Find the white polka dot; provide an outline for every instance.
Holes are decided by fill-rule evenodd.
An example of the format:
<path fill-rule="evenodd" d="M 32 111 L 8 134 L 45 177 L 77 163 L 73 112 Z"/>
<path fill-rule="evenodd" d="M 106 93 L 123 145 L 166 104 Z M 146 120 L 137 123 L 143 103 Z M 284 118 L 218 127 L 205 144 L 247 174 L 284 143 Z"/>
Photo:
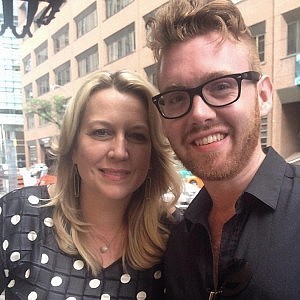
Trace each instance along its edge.
<path fill-rule="evenodd" d="M 162 276 L 162 274 L 160 270 L 156 271 L 154 274 L 154 278 L 156 279 L 160 279 Z"/>
<path fill-rule="evenodd" d="M 98 288 L 100 285 L 100 280 L 98 279 L 93 279 L 89 282 L 89 286 L 94 289 L 94 288 Z"/>
<path fill-rule="evenodd" d="M 25 278 L 28 279 L 30 275 L 30 269 L 27 269 L 26 273 L 25 271 Z"/>
<path fill-rule="evenodd" d="M 3 246 L 3 250 L 7 250 L 7 249 L 9 245 L 9 244 L 8 240 L 4 240 L 3 243 L 2 248 Z"/>
<path fill-rule="evenodd" d="M 66 300 L 76 300 L 76 298 L 74 297 L 70 297 L 66 298 Z"/>
<path fill-rule="evenodd" d="M 18 252 L 13 252 L 10 257 L 10 260 L 13 262 L 18 261 L 20 258 L 20 253 Z"/>
<path fill-rule="evenodd" d="M 61 285 L 62 283 L 62 278 L 58 276 L 56 276 L 51 279 L 51 284 L 52 286 L 56 286 L 56 287 Z"/>
<path fill-rule="evenodd" d="M 28 240 L 32 241 L 36 240 L 37 236 L 37 233 L 35 231 L 31 231 L 29 232 L 27 238 L 28 236 Z"/>
<path fill-rule="evenodd" d="M 49 217 L 48 217 L 44 219 L 44 224 L 48 227 L 53 227 L 53 219 Z"/>
<path fill-rule="evenodd" d="M 35 205 L 39 203 L 39 198 L 33 195 L 31 195 L 28 197 L 28 201 L 32 204 Z"/>
<path fill-rule="evenodd" d="M 21 218 L 20 219 L 20 215 L 14 215 L 11 219 L 11 223 L 14 225 L 18 224 Z"/>
<path fill-rule="evenodd" d="M 147 295 L 146 294 L 144 291 L 141 291 L 137 294 L 136 299 L 139 300 L 145 300 Z"/>
<path fill-rule="evenodd" d="M 84 266 L 84 262 L 81 260 L 76 260 L 73 265 L 74 269 L 78 270 L 82 270 Z"/>
<path fill-rule="evenodd" d="M 109 294 L 103 294 L 100 299 L 101 300 L 110 300 L 111 298 Z"/>
<path fill-rule="evenodd" d="M 49 260 L 49 259 L 48 255 L 43 253 L 41 257 L 41 263 L 43 264 L 47 264 Z"/>
<path fill-rule="evenodd" d="M 7 287 L 10 288 L 14 287 L 15 283 L 15 280 L 11 280 L 8 284 Z"/>
<path fill-rule="evenodd" d="M 121 282 L 125 284 L 129 282 L 130 282 L 131 278 L 132 277 L 128 274 L 123 274 L 120 279 Z"/>
<path fill-rule="evenodd" d="M 28 300 L 36 300 L 37 298 L 37 293 L 33 291 L 34 292 L 31 292 L 28 296 Z"/>
<path fill-rule="evenodd" d="M 9 277 L 9 270 L 8 269 L 4 269 L 4 271 L 5 277 Z"/>

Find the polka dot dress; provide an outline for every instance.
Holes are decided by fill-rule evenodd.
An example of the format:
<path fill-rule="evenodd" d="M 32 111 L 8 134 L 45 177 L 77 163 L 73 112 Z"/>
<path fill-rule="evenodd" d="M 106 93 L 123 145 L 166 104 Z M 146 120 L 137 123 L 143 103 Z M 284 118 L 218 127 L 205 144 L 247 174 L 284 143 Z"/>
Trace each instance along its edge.
<path fill-rule="evenodd" d="M 37 207 L 46 202 L 39 199 L 49 199 L 46 185 L 38 187 L 26 187 L 12 192 L 4 196 L 0 201 L 0 240 L 1 244 L 0 257 L 0 294 L 4 289 L 7 300 L 19 299 L 34 300 L 38 299 L 47 300 L 77 300 L 81 299 L 120 300 L 142 300 L 149 299 L 158 300 L 163 299 L 163 288 L 161 272 L 161 264 L 145 271 L 138 271 L 128 268 L 127 273 L 123 273 L 121 259 L 102 271 L 97 277 L 92 277 L 87 271 L 85 264 L 80 257 L 72 257 L 60 251 L 55 240 L 51 207 Z"/>

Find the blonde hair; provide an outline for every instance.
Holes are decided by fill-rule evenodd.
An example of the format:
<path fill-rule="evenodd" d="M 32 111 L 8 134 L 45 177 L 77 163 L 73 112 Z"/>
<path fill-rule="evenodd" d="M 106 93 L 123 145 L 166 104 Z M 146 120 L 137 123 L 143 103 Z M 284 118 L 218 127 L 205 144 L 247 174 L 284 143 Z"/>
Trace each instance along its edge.
<path fill-rule="evenodd" d="M 83 220 L 81 215 L 79 199 L 74 196 L 74 174 L 75 170 L 72 158 L 72 151 L 75 146 L 85 108 L 91 96 L 97 91 L 108 88 L 113 88 L 122 93 L 130 93 L 136 95 L 144 104 L 147 109 L 151 140 L 151 159 L 148 177 L 142 185 L 133 195 L 126 212 L 128 231 L 123 254 L 123 267 L 127 264 L 136 269 L 146 269 L 159 262 L 165 249 L 169 231 L 164 224 L 165 219 L 168 215 L 168 204 L 161 198 L 170 188 L 177 200 L 180 192 L 179 178 L 173 165 L 171 149 L 161 130 L 160 118 L 154 106 L 151 102 L 151 98 L 155 91 L 153 86 L 134 73 L 126 70 L 111 74 L 107 72 L 98 72 L 89 77 L 69 103 L 65 113 L 58 144 L 53 150 L 53 154 L 56 158 L 57 164 L 57 183 L 54 187 L 54 191 L 50 204 L 54 206 L 54 212 L 53 216 L 58 242 L 60 249 L 69 254 L 80 254 L 93 274 L 97 273 L 102 267 L 96 259 L 94 254 L 81 240 L 83 234 L 89 230 L 88 224 Z"/>
<path fill-rule="evenodd" d="M 245 45 L 248 46 L 249 54 L 249 63 L 252 69 L 256 71 L 260 71 L 260 63 L 257 51 L 256 46 L 249 30 L 246 25 L 240 12 L 237 7 L 233 4 L 231 0 L 170 0 L 157 11 L 154 17 L 150 18 L 146 24 L 148 46 L 153 52 L 155 59 L 160 62 L 162 51 L 166 50 L 171 46 L 175 44 L 198 36 L 207 34 L 213 31 L 219 32 L 220 36 L 220 43 L 229 38 L 233 38 L 237 41 L 245 42 Z"/>

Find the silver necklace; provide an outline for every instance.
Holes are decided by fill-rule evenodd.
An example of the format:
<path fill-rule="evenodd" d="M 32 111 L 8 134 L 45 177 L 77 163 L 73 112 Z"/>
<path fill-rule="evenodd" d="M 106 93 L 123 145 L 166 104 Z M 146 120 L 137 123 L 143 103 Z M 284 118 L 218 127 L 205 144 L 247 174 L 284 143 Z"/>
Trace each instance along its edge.
<path fill-rule="evenodd" d="M 103 243 L 104 241 L 104 245 L 99 248 L 101 254 L 104 254 L 108 252 L 112 243 L 116 238 L 120 232 L 123 224 L 121 224 L 121 225 L 118 229 L 115 234 L 109 242 L 103 235 L 99 234 L 97 234 L 97 236 Z"/>

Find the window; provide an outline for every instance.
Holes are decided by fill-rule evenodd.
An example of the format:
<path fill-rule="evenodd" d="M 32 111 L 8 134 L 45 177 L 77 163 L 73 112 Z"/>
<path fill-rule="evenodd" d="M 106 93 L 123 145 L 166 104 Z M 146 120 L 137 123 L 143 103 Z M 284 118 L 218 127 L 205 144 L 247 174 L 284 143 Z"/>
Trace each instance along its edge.
<path fill-rule="evenodd" d="M 27 142 L 29 157 L 29 164 L 32 165 L 36 163 L 37 161 L 37 144 L 35 140 L 33 141 L 29 141 Z"/>
<path fill-rule="evenodd" d="M 70 61 L 67 62 L 60 66 L 55 69 L 54 68 L 55 80 L 55 84 L 61 86 L 65 85 L 66 83 L 70 82 Z"/>
<path fill-rule="evenodd" d="M 26 115 L 27 127 L 27 129 L 31 129 L 35 127 L 34 118 L 34 114 L 32 113 L 30 113 Z"/>
<path fill-rule="evenodd" d="M 76 58 L 78 66 L 78 76 L 80 77 L 85 76 L 85 75 L 98 69 L 99 63 L 98 45 L 95 45 L 77 56 Z"/>
<path fill-rule="evenodd" d="M 295 54 L 298 52 L 300 52 L 300 20 L 296 21 L 289 24 L 288 25 L 288 37 L 287 52 L 288 56 L 290 54 Z"/>
<path fill-rule="evenodd" d="M 49 75 L 47 72 L 47 74 L 41 77 L 36 80 L 37 88 L 38 92 L 38 96 L 39 96 L 48 92 L 49 92 Z"/>
<path fill-rule="evenodd" d="M 32 84 L 28 84 L 28 85 L 24 87 L 24 92 L 26 100 L 32 98 L 33 96 L 32 88 Z"/>
<path fill-rule="evenodd" d="M 300 6 L 296 9 L 288 12 L 284 14 L 283 15 L 284 18 L 287 24 L 287 55 L 295 54 L 299 52 L 300 52 Z"/>
<path fill-rule="evenodd" d="M 66 25 L 58 31 L 52 36 L 54 48 L 54 53 L 56 53 L 63 49 L 64 48 L 69 45 L 69 24 Z"/>
<path fill-rule="evenodd" d="M 262 148 L 263 148 L 267 147 L 267 128 L 268 118 L 265 116 L 261 118 L 261 142 Z"/>
<path fill-rule="evenodd" d="M 105 1 L 106 9 L 106 18 L 108 18 L 115 14 L 121 10 L 132 2 L 134 1 L 132 0 L 107 0 Z"/>
<path fill-rule="evenodd" d="M 42 126 L 47 125 L 51 122 L 41 116 L 38 117 L 39 122 L 39 126 Z"/>
<path fill-rule="evenodd" d="M 48 45 L 47 41 L 46 41 L 37 48 L 35 50 L 36 61 L 36 65 L 38 65 L 47 60 L 48 58 Z"/>
<path fill-rule="evenodd" d="M 24 58 L 23 59 L 23 63 L 24 73 L 27 73 L 31 71 L 31 56 L 30 54 L 28 55 Z"/>
<path fill-rule="evenodd" d="M 257 49 L 259 56 L 260 62 L 264 62 L 265 60 L 265 33 L 266 31 L 265 26 L 265 21 L 264 21 L 251 26 L 250 25 L 250 30 L 255 41 Z"/>
<path fill-rule="evenodd" d="M 153 84 L 153 85 L 157 87 L 157 64 L 152 64 L 154 65 L 149 66 L 144 69 L 147 75 L 148 81 Z"/>
<path fill-rule="evenodd" d="M 107 48 L 108 62 L 112 62 L 125 56 L 135 51 L 135 32 L 134 23 L 133 23 L 118 32 L 105 39 L 105 44 L 106 42 Z"/>
<path fill-rule="evenodd" d="M 96 2 L 94 2 L 94 3 L 76 17 L 75 16 L 75 20 L 77 31 L 77 38 L 81 37 L 82 36 L 97 26 L 97 11 Z"/>

